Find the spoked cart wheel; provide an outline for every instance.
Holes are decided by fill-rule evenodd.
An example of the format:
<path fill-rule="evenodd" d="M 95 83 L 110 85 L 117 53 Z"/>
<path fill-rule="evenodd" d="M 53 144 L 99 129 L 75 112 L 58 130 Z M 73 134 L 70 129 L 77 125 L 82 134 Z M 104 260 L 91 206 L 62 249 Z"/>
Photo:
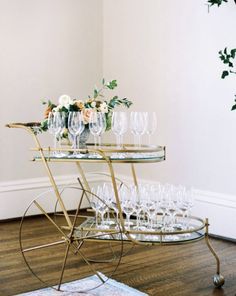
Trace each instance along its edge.
<path fill-rule="evenodd" d="M 24 260 L 32 274 L 42 282 L 45 287 L 51 287 L 59 291 L 72 292 L 87 292 L 100 286 L 113 276 L 119 265 L 122 257 L 123 249 L 123 243 L 122 232 L 119 224 L 113 213 L 110 213 L 111 217 L 112 225 L 106 226 L 97 223 L 93 213 L 87 215 L 85 211 L 81 212 L 81 208 L 87 198 L 87 205 L 93 201 L 98 202 L 102 205 L 107 206 L 101 198 L 90 192 L 78 187 L 65 187 L 59 191 L 66 210 L 77 209 L 66 214 L 60 209 L 60 205 L 57 206 L 57 214 L 53 213 L 52 205 L 57 204 L 57 199 L 54 195 L 54 190 L 49 190 L 44 192 L 31 202 L 24 214 L 21 221 L 19 235 L 20 247 Z M 82 280 L 76 287 L 68 288 L 66 283 L 73 281 L 82 279 L 89 276 L 93 276 L 90 282 L 90 286 L 84 284 Z M 39 215 L 36 223 L 30 216 L 32 215 Z M 79 200 L 76 205 L 72 200 Z"/>

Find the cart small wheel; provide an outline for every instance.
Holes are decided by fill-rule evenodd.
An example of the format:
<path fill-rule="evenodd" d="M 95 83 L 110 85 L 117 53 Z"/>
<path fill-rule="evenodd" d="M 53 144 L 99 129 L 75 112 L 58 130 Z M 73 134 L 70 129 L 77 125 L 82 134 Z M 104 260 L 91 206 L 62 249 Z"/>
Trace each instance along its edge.
<path fill-rule="evenodd" d="M 219 274 L 217 274 L 213 276 L 213 281 L 214 285 L 218 288 L 222 287 L 224 284 L 225 280 L 223 276 Z"/>

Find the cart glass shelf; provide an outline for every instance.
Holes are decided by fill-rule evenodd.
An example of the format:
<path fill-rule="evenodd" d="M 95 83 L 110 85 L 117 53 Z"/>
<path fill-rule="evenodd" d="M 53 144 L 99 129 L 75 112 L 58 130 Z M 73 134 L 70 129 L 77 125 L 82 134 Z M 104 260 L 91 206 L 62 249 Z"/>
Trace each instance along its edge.
<path fill-rule="evenodd" d="M 184 231 L 181 226 L 176 225 L 172 231 L 162 231 L 162 226 L 157 227 L 149 230 L 146 226 L 140 226 L 137 230 L 136 219 L 131 219 L 132 226 L 124 231 L 121 230 L 121 226 L 117 225 L 117 221 L 114 219 L 108 222 L 114 222 L 103 226 L 99 225 L 96 226 L 95 217 L 88 217 L 76 230 L 74 234 L 76 239 L 78 240 L 86 234 L 90 240 L 93 239 L 113 241 L 114 240 L 119 241 L 117 240 L 129 241 L 133 240 L 146 243 L 155 244 L 173 244 L 186 243 L 201 239 L 205 236 L 204 226 L 205 227 L 204 221 L 199 218 L 195 217 L 191 217 L 189 223 L 188 228 Z"/>
<path fill-rule="evenodd" d="M 155 162 L 159 162 L 165 160 L 165 147 L 161 146 L 151 146 L 143 145 L 139 148 L 133 145 L 126 144 L 121 149 L 117 148 L 114 144 L 102 144 L 104 145 L 96 149 L 92 144 L 88 144 L 88 149 L 79 149 L 73 150 L 68 147 L 60 150 L 51 148 L 43 148 L 44 157 L 45 157 L 47 161 L 64 162 L 72 161 L 73 162 L 102 162 L 106 161 L 123 163 L 142 163 Z M 42 159 L 42 155 L 36 155 L 32 160 L 39 161 Z M 36 149 L 32 149 L 33 151 L 38 150 Z M 56 156 L 54 155 L 56 151 Z"/>

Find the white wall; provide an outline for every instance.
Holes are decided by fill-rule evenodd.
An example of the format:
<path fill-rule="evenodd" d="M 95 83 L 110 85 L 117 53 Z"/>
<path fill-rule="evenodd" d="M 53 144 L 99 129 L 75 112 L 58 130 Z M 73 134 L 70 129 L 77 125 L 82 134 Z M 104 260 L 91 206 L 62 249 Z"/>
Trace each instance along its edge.
<path fill-rule="evenodd" d="M 93 90 L 94 84 L 102 79 L 102 62 L 101 58 L 102 50 L 102 2 L 98 0 L 20 0 L 0 0 L 0 126 L 0 182 L 5 182 L 45 176 L 42 166 L 33 164 L 27 160 L 32 158 L 27 148 L 34 146 L 32 140 L 24 131 L 7 129 L 3 126 L 9 122 L 22 122 L 42 120 L 45 107 L 41 105 L 41 99 L 47 98 L 57 102 L 59 95 L 64 94 L 83 99 Z M 65 166 L 60 169 L 56 167 L 56 174 L 64 174 L 74 169 Z"/>
<path fill-rule="evenodd" d="M 206 1 L 186 0 L 175 1 L 171 0 L 104 0 L 103 37 L 104 42 L 103 51 L 103 71 L 105 77 L 116 77 L 120 85 L 120 92 L 134 101 L 133 110 L 156 110 L 158 117 L 158 129 L 154 142 L 167 146 L 167 159 L 165 163 L 140 168 L 140 176 L 148 178 L 193 186 L 199 189 L 222 193 L 236 194 L 235 170 L 236 166 L 236 159 L 235 155 L 236 147 L 235 129 L 236 113 L 229 111 L 234 100 L 235 86 L 235 79 L 231 78 L 224 81 L 220 80 L 222 65 L 218 58 L 218 51 L 226 46 L 235 47 L 236 7 L 232 0 L 218 9 L 212 7 L 208 15 Z"/>

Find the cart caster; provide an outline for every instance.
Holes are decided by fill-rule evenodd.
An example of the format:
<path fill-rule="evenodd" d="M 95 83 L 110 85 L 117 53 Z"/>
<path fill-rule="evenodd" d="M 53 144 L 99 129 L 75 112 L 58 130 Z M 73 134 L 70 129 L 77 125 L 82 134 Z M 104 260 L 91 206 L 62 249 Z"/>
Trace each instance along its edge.
<path fill-rule="evenodd" d="M 213 277 L 213 281 L 214 285 L 218 288 L 222 287 L 224 284 L 225 280 L 223 276 L 219 274 L 215 274 Z"/>

